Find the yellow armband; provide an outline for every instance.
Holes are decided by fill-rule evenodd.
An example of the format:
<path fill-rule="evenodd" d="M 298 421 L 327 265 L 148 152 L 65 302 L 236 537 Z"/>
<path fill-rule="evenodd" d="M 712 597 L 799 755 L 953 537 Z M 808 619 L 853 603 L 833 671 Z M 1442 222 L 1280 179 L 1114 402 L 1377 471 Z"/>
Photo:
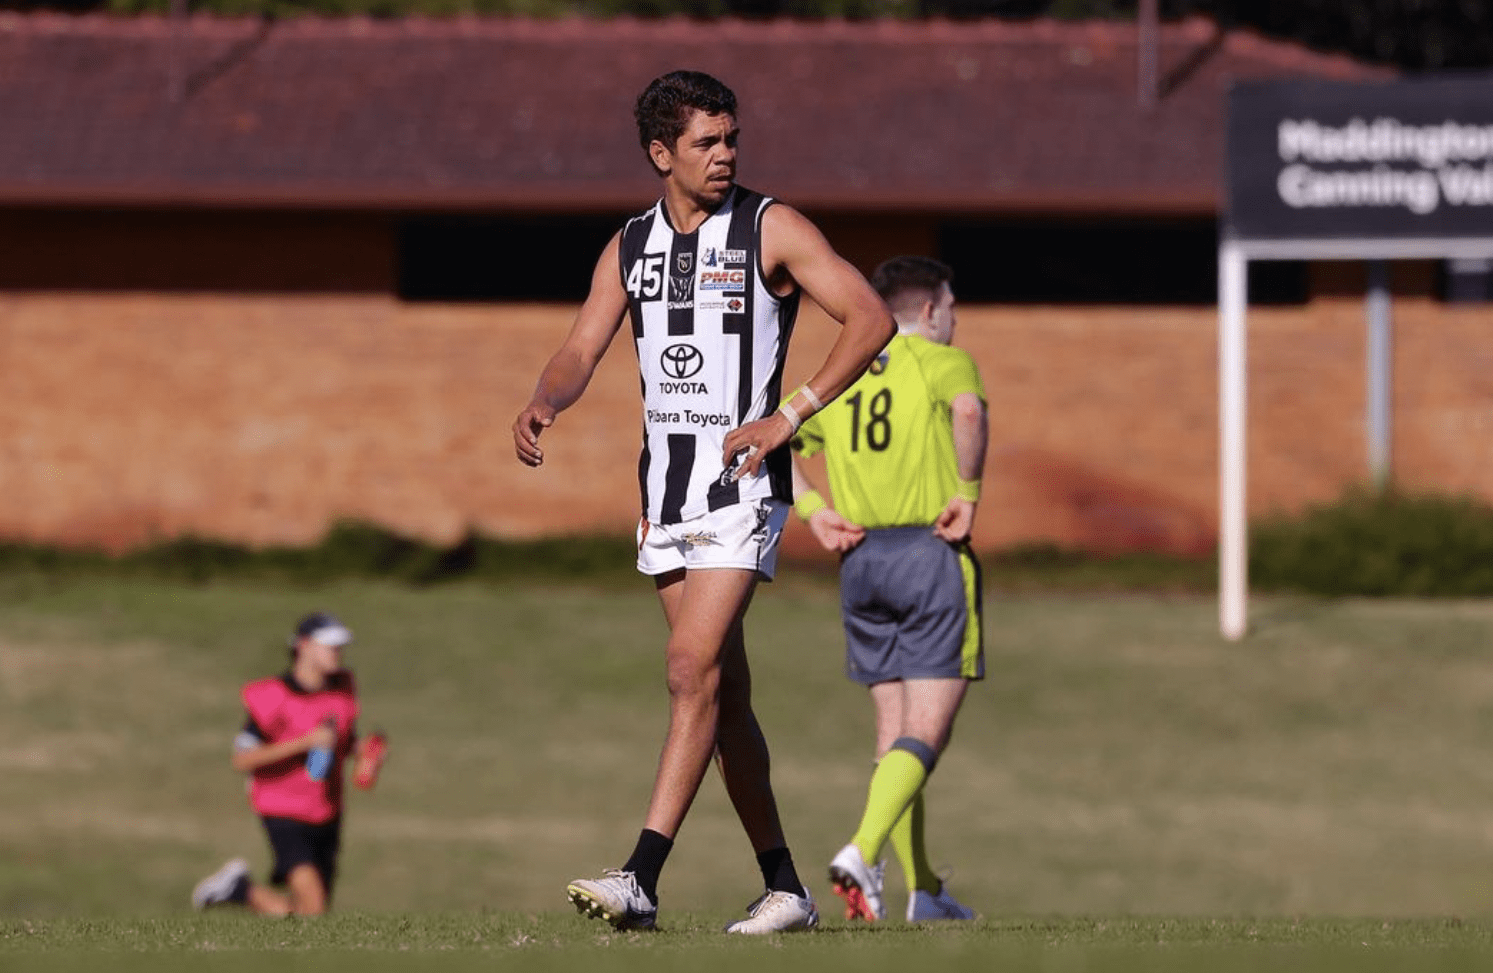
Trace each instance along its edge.
<path fill-rule="evenodd" d="M 971 502 L 978 502 L 981 494 L 981 479 L 970 480 L 958 479 L 954 496 Z"/>
<path fill-rule="evenodd" d="M 795 500 L 794 507 L 796 513 L 803 521 L 808 521 L 813 514 L 819 510 L 825 509 L 828 505 L 818 491 L 812 489 L 803 493 Z"/>

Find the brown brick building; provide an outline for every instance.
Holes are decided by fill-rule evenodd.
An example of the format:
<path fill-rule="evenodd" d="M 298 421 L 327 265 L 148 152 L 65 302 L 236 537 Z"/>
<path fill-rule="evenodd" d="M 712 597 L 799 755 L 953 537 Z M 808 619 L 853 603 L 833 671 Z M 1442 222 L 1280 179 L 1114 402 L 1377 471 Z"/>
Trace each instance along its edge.
<path fill-rule="evenodd" d="M 637 392 L 625 341 L 612 350 L 588 396 L 551 433 L 545 470 L 526 471 L 513 460 L 508 426 L 569 322 L 596 252 L 624 215 L 647 206 L 656 190 L 631 128 L 631 99 L 654 74 L 694 66 L 722 76 L 742 97 L 742 180 L 803 208 L 864 270 L 894 251 L 933 252 L 955 266 L 962 303 L 957 341 L 978 357 L 990 396 L 992 438 L 981 546 L 1045 539 L 1100 549 L 1143 547 L 1195 552 L 1211 548 L 1217 526 L 1216 241 L 1225 89 L 1236 77 L 1374 78 L 1366 67 L 1193 21 L 1163 28 L 1155 103 L 1137 97 L 1135 29 L 1113 24 L 487 21 L 184 21 L 0 14 L 0 526 L 0 537 L 120 546 L 185 532 L 263 543 L 311 541 L 336 517 L 355 516 L 442 541 L 473 527 L 498 536 L 630 529 L 636 515 Z M 1251 319 L 1251 504 L 1256 513 L 1328 498 L 1365 475 L 1363 270 L 1352 263 L 1261 269 Z M 1444 302 L 1436 265 L 1396 266 L 1395 475 L 1408 486 L 1493 494 L 1493 458 L 1481 435 L 1493 422 L 1486 305 Z M 802 378 L 831 338 L 833 323 L 806 307 L 786 378 Z"/>

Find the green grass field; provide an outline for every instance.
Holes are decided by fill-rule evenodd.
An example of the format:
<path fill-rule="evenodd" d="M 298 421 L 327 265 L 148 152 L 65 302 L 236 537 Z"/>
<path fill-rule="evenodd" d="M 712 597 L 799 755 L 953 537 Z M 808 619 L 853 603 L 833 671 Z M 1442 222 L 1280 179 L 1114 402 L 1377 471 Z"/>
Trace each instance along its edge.
<path fill-rule="evenodd" d="M 665 722 L 661 618 L 648 584 L 405 587 L 358 582 L 313 589 L 12 578 L 0 582 L 0 895 L 0 970 L 92 968 L 102 956 L 128 970 L 180 960 L 193 968 L 235 970 L 266 962 L 311 969 L 383 969 L 571 968 L 604 956 L 610 969 L 906 969 L 935 958 L 943 969 L 1479 969 L 1493 957 L 1493 608 L 1485 602 L 1256 600 L 1250 639 L 1231 645 L 1217 636 L 1215 603 L 1206 597 L 988 595 L 988 679 L 972 692 L 930 790 L 930 853 L 953 868 L 952 887 L 987 918 L 964 928 L 911 928 L 898 921 L 904 892 L 894 865 L 888 883 L 891 923 L 853 928 L 835 916 L 822 868 L 856 824 L 870 767 L 871 711 L 864 694 L 843 679 L 836 593 L 823 579 L 792 576 L 761 591 L 749 622 L 758 708 L 773 748 L 778 796 L 799 867 L 827 908 L 824 929 L 812 936 L 744 944 L 716 932 L 759 891 L 760 879 L 717 780 L 708 778 L 663 877 L 661 934 L 619 935 L 571 915 L 562 895 L 566 880 L 621 863 L 639 827 Z M 393 756 L 377 792 L 351 794 L 336 915 L 314 923 L 189 912 L 192 883 L 230 856 L 243 855 L 261 872 L 268 854 L 226 754 L 241 717 L 237 686 L 284 666 L 284 630 L 312 607 L 335 609 L 360 635 L 349 656 L 363 688 L 365 723 L 390 732 Z"/>

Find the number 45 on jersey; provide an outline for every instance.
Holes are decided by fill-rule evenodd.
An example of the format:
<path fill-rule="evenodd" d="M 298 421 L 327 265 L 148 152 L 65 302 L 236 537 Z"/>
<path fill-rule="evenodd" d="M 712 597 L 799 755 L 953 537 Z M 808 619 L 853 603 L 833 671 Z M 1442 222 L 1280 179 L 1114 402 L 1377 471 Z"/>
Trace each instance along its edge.
<path fill-rule="evenodd" d="M 635 299 L 658 299 L 662 292 L 664 254 L 646 254 L 641 258 L 634 262 L 626 280 L 626 290 Z"/>

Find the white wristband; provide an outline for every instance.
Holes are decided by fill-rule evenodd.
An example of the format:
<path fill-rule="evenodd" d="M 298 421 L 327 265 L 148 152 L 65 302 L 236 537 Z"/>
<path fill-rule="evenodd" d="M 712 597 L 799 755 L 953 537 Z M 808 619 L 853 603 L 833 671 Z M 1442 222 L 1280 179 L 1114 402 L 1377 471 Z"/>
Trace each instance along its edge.
<path fill-rule="evenodd" d="M 802 419 L 797 410 L 793 408 L 790 401 L 784 401 L 778 410 L 789 422 L 791 427 L 791 431 L 796 433 L 802 424 Z"/>
<path fill-rule="evenodd" d="M 808 385 L 804 383 L 798 391 L 806 397 L 816 412 L 823 410 L 824 404 Z"/>

